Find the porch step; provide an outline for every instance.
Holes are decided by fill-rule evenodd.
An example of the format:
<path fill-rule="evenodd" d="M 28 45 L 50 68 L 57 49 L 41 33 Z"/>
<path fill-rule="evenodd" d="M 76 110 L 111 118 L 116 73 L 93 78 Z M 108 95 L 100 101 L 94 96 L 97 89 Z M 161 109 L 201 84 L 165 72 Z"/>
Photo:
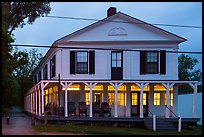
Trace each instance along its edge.
<path fill-rule="evenodd" d="M 174 124 L 168 121 L 164 121 L 158 120 L 160 121 L 156 121 L 156 131 L 177 131 L 178 129 L 173 125 Z M 145 125 L 147 129 L 152 130 L 153 130 L 153 121 L 152 120 L 148 120 L 144 122 L 144 126 Z"/>

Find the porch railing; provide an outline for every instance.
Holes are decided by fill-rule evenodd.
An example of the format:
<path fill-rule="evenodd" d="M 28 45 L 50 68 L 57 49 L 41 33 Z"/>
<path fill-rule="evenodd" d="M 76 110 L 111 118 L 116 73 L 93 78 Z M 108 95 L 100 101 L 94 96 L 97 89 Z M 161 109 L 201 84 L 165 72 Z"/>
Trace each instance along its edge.
<path fill-rule="evenodd" d="M 178 132 L 182 131 L 181 130 L 181 119 L 180 115 L 177 116 L 169 107 L 168 108 L 166 104 L 165 107 L 175 115 L 178 119 Z"/>

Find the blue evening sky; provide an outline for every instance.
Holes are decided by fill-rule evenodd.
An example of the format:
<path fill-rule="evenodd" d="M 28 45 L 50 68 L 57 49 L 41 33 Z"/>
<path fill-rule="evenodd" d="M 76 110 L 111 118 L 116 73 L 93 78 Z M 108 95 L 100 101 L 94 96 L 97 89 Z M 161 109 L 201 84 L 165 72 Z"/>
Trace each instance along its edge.
<path fill-rule="evenodd" d="M 202 26 L 202 2 L 51 2 L 51 11 L 49 16 L 63 16 L 79 18 L 100 19 L 106 18 L 107 12 L 108 7 L 116 7 L 118 12 L 122 12 L 133 17 L 144 21 L 148 23 L 157 24 L 171 24 L 191 26 Z M 14 31 L 15 42 L 12 44 L 26 44 L 43 45 L 47 45 L 51 46 L 54 41 L 64 36 L 76 31 L 89 25 L 97 21 L 78 20 L 72 19 L 63 19 L 42 17 L 37 19 L 32 25 L 26 24 L 23 28 L 19 28 Z M 171 27 L 155 25 L 156 26 L 187 39 L 187 41 L 180 44 L 179 51 L 193 51 L 202 52 L 202 28 Z M 187 54 L 190 56 L 198 59 L 200 63 L 196 67 L 195 69 L 202 69 L 202 54 Z M 37 48 L 39 53 L 45 54 L 48 50 L 48 48 Z M 19 48 L 29 50 L 32 48 Z"/>

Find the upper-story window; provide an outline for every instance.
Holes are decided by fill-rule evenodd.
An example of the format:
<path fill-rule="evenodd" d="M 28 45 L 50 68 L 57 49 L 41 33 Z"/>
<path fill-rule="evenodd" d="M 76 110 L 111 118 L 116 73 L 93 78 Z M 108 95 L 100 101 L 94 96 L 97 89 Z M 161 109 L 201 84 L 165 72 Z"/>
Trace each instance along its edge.
<path fill-rule="evenodd" d="M 112 52 L 112 67 L 121 67 L 122 63 L 122 52 Z"/>
<path fill-rule="evenodd" d="M 48 77 L 47 76 L 47 63 L 43 69 L 43 79 L 45 79 L 45 81 Z"/>
<path fill-rule="evenodd" d="M 56 55 L 54 55 L 52 59 L 50 61 L 50 70 L 51 78 L 55 77 L 55 73 L 56 65 Z"/>
<path fill-rule="evenodd" d="M 76 61 L 76 73 L 79 74 L 87 74 L 88 72 L 88 52 L 84 51 L 79 51 L 77 52 L 76 53 L 76 58 L 77 56 Z"/>
<path fill-rule="evenodd" d="M 146 55 L 146 66 L 145 70 L 146 68 L 146 73 L 151 74 L 159 73 L 158 72 L 158 52 L 147 52 Z"/>
<path fill-rule="evenodd" d="M 95 74 L 95 51 L 70 51 L 70 74 Z"/>
<path fill-rule="evenodd" d="M 166 74 L 166 51 L 164 50 L 160 50 L 162 51 L 140 51 L 140 74 Z"/>

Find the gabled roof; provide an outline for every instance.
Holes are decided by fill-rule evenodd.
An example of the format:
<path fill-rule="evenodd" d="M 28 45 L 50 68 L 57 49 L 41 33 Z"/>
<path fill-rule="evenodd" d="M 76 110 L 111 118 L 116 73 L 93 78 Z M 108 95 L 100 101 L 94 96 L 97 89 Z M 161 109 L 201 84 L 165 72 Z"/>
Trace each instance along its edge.
<path fill-rule="evenodd" d="M 110 21 L 118 16 L 120 16 L 129 20 L 131 20 L 130 23 L 137 24 L 145 25 L 145 27 L 148 27 L 157 31 L 159 31 L 164 34 L 168 35 L 177 39 L 178 43 L 180 43 L 188 40 L 177 35 L 160 28 L 153 25 L 145 22 L 136 18 L 130 16 L 121 12 L 119 12 L 115 14 L 109 17 L 107 17 L 94 23 L 79 30 L 74 32 L 59 39 L 55 41 L 53 45 L 55 45 L 55 43 L 61 43 L 61 41 L 65 40 L 63 39 L 68 39 L 81 34 L 82 33 L 86 31 L 94 28 L 98 26 L 107 22 L 112 22 Z"/>
<path fill-rule="evenodd" d="M 145 27 L 148 27 L 157 31 L 161 31 L 160 32 L 175 38 L 178 43 L 180 43 L 188 40 L 177 35 L 160 28 L 153 25 L 145 22 L 136 18 L 130 16 L 121 12 L 117 12 L 117 13 L 109 17 L 107 17 L 94 23 L 76 31 L 61 38 L 56 40 L 49 49 L 44 57 L 38 65 L 33 72 L 34 73 L 42 63 L 48 55 L 48 54 L 54 45 L 55 46 L 56 46 L 65 39 L 68 39 L 81 34 L 82 33 L 86 31 L 94 28 L 98 26 L 107 22 L 109 22 L 113 19 L 119 16 L 128 19 L 126 20 L 131 20 L 131 24 L 132 23 L 138 24 L 139 21 L 139 24 L 145 25 Z"/>

